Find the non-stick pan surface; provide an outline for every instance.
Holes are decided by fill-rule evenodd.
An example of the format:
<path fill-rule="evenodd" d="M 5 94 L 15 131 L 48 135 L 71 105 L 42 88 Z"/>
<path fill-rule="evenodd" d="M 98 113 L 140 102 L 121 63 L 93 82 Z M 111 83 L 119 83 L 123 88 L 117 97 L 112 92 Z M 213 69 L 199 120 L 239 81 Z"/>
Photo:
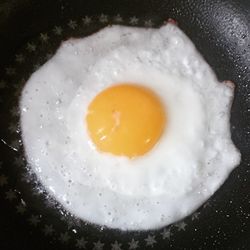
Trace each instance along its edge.
<path fill-rule="evenodd" d="M 37 0 L 0 0 L 0 99 L 1 111 L 0 150 L 1 154 L 0 169 L 0 249 L 111 249 L 115 250 L 124 249 L 250 249 L 250 68 L 250 2 L 241 0 L 187 1 L 133 0 L 93 1 Z M 241 165 L 234 170 L 221 188 L 201 207 L 193 214 L 179 222 L 161 229 L 147 232 L 122 232 L 87 224 L 76 220 L 59 208 L 55 210 L 56 202 L 52 205 L 46 201 L 47 194 L 36 190 L 36 178 L 27 174 L 18 125 L 19 116 L 18 109 L 18 98 L 23 85 L 32 72 L 52 56 L 62 41 L 70 37 L 82 37 L 90 34 L 107 25 L 117 23 L 134 26 L 158 27 L 169 18 L 175 19 L 180 27 L 192 40 L 198 49 L 212 67 L 220 80 L 232 80 L 236 85 L 236 91 L 231 113 L 231 128 L 233 141 L 242 153 Z"/>

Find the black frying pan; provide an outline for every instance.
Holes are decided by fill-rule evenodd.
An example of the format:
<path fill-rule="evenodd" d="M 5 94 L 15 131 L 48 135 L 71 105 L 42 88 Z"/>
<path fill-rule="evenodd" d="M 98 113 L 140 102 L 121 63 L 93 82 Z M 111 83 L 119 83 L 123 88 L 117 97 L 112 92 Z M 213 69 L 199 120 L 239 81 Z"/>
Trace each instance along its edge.
<path fill-rule="evenodd" d="M 250 249 L 250 68 L 250 2 L 241 0 L 188 1 L 140 0 L 85 1 L 47 0 L 0 0 L 0 84 L 1 118 L 0 150 L 1 154 L 0 179 L 0 249 L 85 249 L 98 249 L 98 240 L 100 249 L 129 249 L 132 238 L 138 242 L 138 249 Z M 19 143 L 17 101 L 21 88 L 30 74 L 53 54 L 62 40 L 72 37 L 86 36 L 109 24 L 118 23 L 129 25 L 158 27 L 169 18 L 175 19 L 180 27 L 192 40 L 198 49 L 212 67 L 220 80 L 232 80 L 236 85 L 236 92 L 231 114 L 231 128 L 233 140 L 242 153 L 242 161 L 239 167 L 234 170 L 221 188 L 212 196 L 210 200 L 192 215 L 186 218 L 181 222 L 159 230 L 144 232 L 122 232 L 87 224 L 76 220 L 59 208 L 50 207 L 46 201 L 46 193 L 36 193 L 36 179 L 26 173 L 22 147 Z M 89 25 L 87 19 L 81 19 L 87 15 L 93 20 Z M 28 182 L 32 177 L 34 181 Z"/>

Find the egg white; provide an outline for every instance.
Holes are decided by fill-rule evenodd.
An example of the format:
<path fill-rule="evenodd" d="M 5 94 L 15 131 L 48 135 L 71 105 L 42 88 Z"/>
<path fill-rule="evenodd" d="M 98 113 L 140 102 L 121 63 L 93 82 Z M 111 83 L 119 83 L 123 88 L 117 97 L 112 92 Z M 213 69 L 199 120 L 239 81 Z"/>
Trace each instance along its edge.
<path fill-rule="evenodd" d="M 240 162 L 240 154 L 231 141 L 229 121 L 233 90 L 224 84 L 219 83 L 211 69 L 197 51 L 192 43 L 178 27 L 169 24 L 157 29 L 132 28 L 120 26 L 108 27 L 91 36 L 81 39 L 72 39 L 63 43 L 56 53 L 50 60 L 31 76 L 23 91 L 20 103 L 22 136 L 28 161 L 43 185 L 66 209 L 76 216 L 90 222 L 124 230 L 140 230 L 157 228 L 174 222 L 191 213 L 212 195 L 225 180 L 229 173 Z M 99 152 L 89 138 L 85 120 L 88 105 L 96 95 L 107 87 L 124 82 L 138 84 L 150 88 L 160 97 L 166 110 L 168 122 L 164 133 L 155 147 L 143 156 L 132 159 Z"/>

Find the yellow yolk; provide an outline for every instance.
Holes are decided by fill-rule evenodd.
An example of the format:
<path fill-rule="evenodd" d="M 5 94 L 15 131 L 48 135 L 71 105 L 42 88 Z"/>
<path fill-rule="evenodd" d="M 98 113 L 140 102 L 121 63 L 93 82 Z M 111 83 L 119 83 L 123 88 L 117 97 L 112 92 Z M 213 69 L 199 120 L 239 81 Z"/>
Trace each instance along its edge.
<path fill-rule="evenodd" d="M 166 117 L 164 107 L 156 94 L 147 88 L 132 84 L 121 84 L 107 88 L 96 96 L 90 104 L 88 108 L 88 113 L 86 117 L 87 125 L 90 136 L 95 145 L 98 150 L 111 153 L 115 155 L 121 155 L 129 157 L 133 157 L 142 155 L 149 151 L 156 144 L 164 130 Z"/>

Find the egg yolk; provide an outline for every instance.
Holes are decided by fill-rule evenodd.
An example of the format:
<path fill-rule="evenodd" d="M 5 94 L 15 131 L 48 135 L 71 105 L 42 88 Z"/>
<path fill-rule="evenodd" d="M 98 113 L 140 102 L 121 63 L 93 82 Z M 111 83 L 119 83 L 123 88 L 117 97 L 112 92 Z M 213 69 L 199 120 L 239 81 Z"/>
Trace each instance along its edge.
<path fill-rule="evenodd" d="M 88 108 L 88 112 L 86 118 L 88 130 L 89 134 L 97 149 L 104 152 L 108 152 L 120 156 L 126 156 L 130 158 L 137 156 L 140 156 L 146 153 L 156 144 L 164 130 L 166 117 L 164 108 L 158 96 L 151 90 L 147 88 L 133 84 L 120 84 L 108 88 L 101 92 L 93 99 Z"/>

